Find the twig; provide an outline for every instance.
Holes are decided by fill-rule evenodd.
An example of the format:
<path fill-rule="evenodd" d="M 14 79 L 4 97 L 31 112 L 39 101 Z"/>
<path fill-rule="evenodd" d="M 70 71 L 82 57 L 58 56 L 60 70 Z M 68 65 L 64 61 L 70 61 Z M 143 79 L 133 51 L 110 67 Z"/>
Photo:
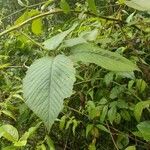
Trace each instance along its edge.
<path fill-rule="evenodd" d="M 71 110 L 78 113 L 79 114 L 83 115 L 87 117 L 89 116 L 85 114 L 71 107 L 67 106 L 64 106 L 66 107 L 70 110 Z"/>
<path fill-rule="evenodd" d="M 54 9 L 56 10 L 53 10 L 46 12 L 40 14 L 32 17 L 17 25 L 13 26 L 10 28 L 0 33 L 0 37 L 6 34 L 18 29 L 22 27 L 28 23 L 36 19 L 44 17 L 49 15 L 63 13 L 63 10 L 59 9 Z M 88 11 L 83 13 L 89 15 L 96 17 L 111 21 L 115 21 L 116 22 L 125 24 L 125 22 L 119 19 L 112 18 L 104 16 L 97 15 Z M 81 13 L 81 11 L 77 11 L 73 10 L 70 12 L 75 13 Z"/>
<path fill-rule="evenodd" d="M 43 47 L 40 43 L 37 42 L 25 33 L 21 31 L 19 32 L 22 34 L 27 38 L 33 43 L 41 48 L 45 50 L 47 50 L 47 49 Z"/>
<path fill-rule="evenodd" d="M 28 9 L 34 7 L 44 4 L 44 3 L 48 1 L 43 1 L 45 2 L 41 2 L 33 5 L 30 5 L 26 7 L 16 11 L 2 18 L 1 21 L 2 21 L 8 18 L 9 17 L 13 16 L 14 15 L 27 9 L 28 7 Z"/>
<path fill-rule="evenodd" d="M 114 145 L 116 149 L 116 150 L 120 150 L 119 149 L 116 144 L 114 138 L 112 134 L 109 126 L 107 122 L 106 124 L 108 129 L 110 133 L 110 135 L 112 139 Z"/>
<path fill-rule="evenodd" d="M 30 22 L 36 19 L 49 15 L 59 13 L 64 11 L 60 10 L 53 10 L 55 11 L 50 11 L 43 13 L 40 14 L 30 18 L 21 23 L 10 28 L 0 33 L 0 37 L 6 34 L 18 29 Z"/>

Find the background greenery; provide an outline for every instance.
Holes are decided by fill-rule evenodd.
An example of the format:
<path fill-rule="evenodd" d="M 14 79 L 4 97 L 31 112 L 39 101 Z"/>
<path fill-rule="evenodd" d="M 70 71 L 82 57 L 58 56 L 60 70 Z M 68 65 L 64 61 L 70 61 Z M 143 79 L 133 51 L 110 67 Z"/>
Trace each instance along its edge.
<path fill-rule="evenodd" d="M 129 150 L 150 150 L 150 115 L 149 111 L 150 101 L 150 16 L 149 11 L 150 9 L 148 0 L 141 3 L 135 0 L 129 3 L 123 0 L 95 0 L 97 1 L 89 0 L 85 1 L 81 0 L 44 1 L 40 0 L 19 1 L 15 0 L 0 0 L 0 30 L 2 34 L 0 34 L 0 128 L 0 146 L 2 150 L 24 150 L 31 149 L 43 150 L 47 149 L 66 150 L 96 150 L 110 150 L 114 149 Z M 74 85 L 72 97 L 64 99 L 64 107 L 48 133 L 44 124 L 28 107 L 24 101 L 22 86 L 22 81 L 25 76 L 29 66 L 36 60 L 44 56 L 55 56 L 58 54 L 65 54 L 69 57 L 71 46 L 83 41 L 96 45 L 101 48 L 121 55 L 137 65 L 141 71 L 113 71 L 118 69 L 111 62 L 108 70 L 94 63 L 77 63 L 74 65 L 76 69 L 76 81 Z M 78 24 L 76 28 L 64 37 L 61 42 L 57 47 L 55 51 L 49 51 L 42 43 L 48 39 L 71 28 L 75 22 Z M 4 32 L 36 15 L 59 9 L 63 9 L 61 13 L 56 13 L 42 17 L 36 22 L 29 22 L 20 28 L 17 28 L 11 32 L 3 34 Z M 58 39 L 56 38 L 53 42 L 55 43 Z"/>

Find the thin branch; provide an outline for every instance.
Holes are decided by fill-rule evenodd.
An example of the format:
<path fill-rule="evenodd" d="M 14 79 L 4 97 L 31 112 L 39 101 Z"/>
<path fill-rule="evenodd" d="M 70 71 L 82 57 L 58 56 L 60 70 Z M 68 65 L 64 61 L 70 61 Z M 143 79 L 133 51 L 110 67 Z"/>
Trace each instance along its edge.
<path fill-rule="evenodd" d="M 61 10 L 53 10 L 55 11 L 50 11 L 43 13 L 40 14 L 30 18 L 21 23 L 10 28 L 0 33 L 0 37 L 6 34 L 18 29 L 30 22 L 36 19 L 49 15 L 64 12 Z"/>
<path fill-rule="evenodd" d="M 44 17 L 49 15 L 63 13 L 65 12 L 61 9 L 53 9 L 55 10 L 51 10 L 37 15 L 32 17 L 17 25 L 13 26 L 8 29 L 7 29 L 0 33 L 0 37 L 13 31 L 18 29 L 22 27 L 28 23 L 29 23 L 36 19 Z M 121 25 L 126 24 L 128 23 L 122 20 L 110 17 L 99 15 L 92 13 L 88 11 L 84 12 L 81 11 L 71 10 L 72 13 L 78 13 L 76 14 L 82 13 L 95 17 L 107 20 L 116 22 Z M 140 31 L 142 31 L 142 33 L 146 33 L 144 31 L 139 28 L 135 25 L 132 25 L 130 26 Z"/>
<path fill-rule="evenodd" d="M 24 32 L 20 31 L 20 33 L 30 40 L 30 41 L 36 45 L 44 50 L 48 50 L 47 49 L 43 47 L 40 43 L 36 42 L 36 41 L 26 34 Z"/>
<path fill-rule="evenodd" d="M 119 149 L 116 144 L 114 138 L 112 134 L 109 126 L 107 122 L 106 124 L 108 129 L 110 133 L 110 135 L 112 139 L 114 145 L 116 149 L 116 150 L 120 150 Z"/>
<path fill-rule="evenodd" d="M 54 9 L 56 10 L 51 11 L 53 10 L 46 12 L 45 12 L 30 18 L 21 23 L 10 28 L 0 33 L 0 37 L 6 34 L 18 29 L 22 27 L 28 23 L 31 22 L 36 19 L 44 17 L 50 15 L 54 14 L 63 13 L 63 10 L 59 9 Z M 101 18 L 106 20 L 115 21 L 119 23 L 122 23 L 125 22 L 119 19 L 112 18 L 104 16 L 100 16 L 92 13 L 90 12 L 84 12 L 84 14 L 90 15 L 96 17 Z M 73 13 L 81 13 L 81 11 L 73 11 L 75 10 L 71 11 Z"/>
<path fill-rule="evenodd" d="M 43 1 L 45 2 L 41 2 L 33 5 L 30 5 L 26 7 L 16 11 L 2 18 L 1 21 L 2 21 L 8 18 L 9 17 L 13 16 L 14 15 L 27 9 L 32 8 L 43 4 L 48 1 Z"/>

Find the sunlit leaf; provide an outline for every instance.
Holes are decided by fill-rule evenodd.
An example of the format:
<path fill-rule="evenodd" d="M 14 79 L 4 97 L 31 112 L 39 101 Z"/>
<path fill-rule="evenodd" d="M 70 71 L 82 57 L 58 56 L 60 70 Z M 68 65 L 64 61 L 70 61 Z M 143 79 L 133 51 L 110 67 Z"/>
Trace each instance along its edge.
<path fill-rule="evenodd" d="M 0 133 L 4 133 L 1 135 L 8 140 L 13 142 L 18 141 L 19 136 L 18 133 L 17 129 L 11 125 L 7 124 L 3 125 L 0 127 Z"/>
<path fill-rule="evenodd" d="M 124 150 L 136 150 L 136 147 L 134 146 L 129 146 Z"/>
<path fill-rule="evenodd" d="M 41 19 L 37 19 L 32 22 L 32 26 L 31 29 L 32 27 L 32 32 L 37 35 L 41 34 L 42 32 L 42 20 Z"/>
<path fill-rule="evenodd" d="M 135 105 L 134 111 L 134 114 L 137 121 L 139 122 L 142 114 L 143 109 L 148 108 L 150 105 L 150 100 L 145 101 L 139 102 Z"/>
<path fill-rule="evenodd" d="M 46 138 L 46 142 L 50 150 L 55 150 L 55 148 L 53 140 L 47 135 L 46 134 L 45 140 Z"/>

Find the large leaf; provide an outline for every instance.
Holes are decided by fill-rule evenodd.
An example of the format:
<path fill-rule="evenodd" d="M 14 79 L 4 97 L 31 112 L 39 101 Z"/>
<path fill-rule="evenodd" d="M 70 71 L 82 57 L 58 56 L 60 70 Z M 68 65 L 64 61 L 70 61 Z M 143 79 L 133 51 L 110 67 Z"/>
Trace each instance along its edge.
<path fill-rule="evenodd" d="M 43 120 L 48 129 L 49 130 L 54 121 L 57 117 L 63 107 L 63 99 L 71 96 L 72 92 L 73 85 L 75 81 L 75 69 L 73 68 L 73 64 L 69 58 L 63 55 L 59 55 L 54 58 L 49 57 L 45 57 L 38 60 L 33 63 L 27 72 L 27 74 L 23 81 L 23 90 L 24 94 L 25 102 L 30 108 L 36 114 Z"/>
<path fill-rule="evenodd" d="M 74 24 L 71 28 L 54 36 L 47 40 L 43 42 L 44 47 L 49 50 L 55 50 L 63 41 L 66 36 L 76 28 L 77 24 Z"/>
<path fill-rule="evenodd" d="M 150 11 L 150 0 L 130 0 L 132 1 L 127 1 L 124 3 L 128 6 L 141 11 Z"/>
<path fill-rule="evenodd" d="M 143 109 L 148 108 L 150 104 L 150 100 L 145 101 L 139 102 L 135 105 L 134 111 L 134 114 L 137 121 L 139 122 L 142 114 Z"/>
<path fill-rule="evenodd" d="M 133 63 L 127 59 L 117 53 L 108 51 L 109 50 L 104 50 L 98 47 L 91 44 L 80 44 L 71 48 L 71 52 L 72 52 L 71 58 L 75 61 L 81 61 L 87 63 L 94 63 L 106 69 L 108 69 L 114 71 L 124 71 L 129 72 L 134 70 L 138 70 L 137 66 Z"/>

